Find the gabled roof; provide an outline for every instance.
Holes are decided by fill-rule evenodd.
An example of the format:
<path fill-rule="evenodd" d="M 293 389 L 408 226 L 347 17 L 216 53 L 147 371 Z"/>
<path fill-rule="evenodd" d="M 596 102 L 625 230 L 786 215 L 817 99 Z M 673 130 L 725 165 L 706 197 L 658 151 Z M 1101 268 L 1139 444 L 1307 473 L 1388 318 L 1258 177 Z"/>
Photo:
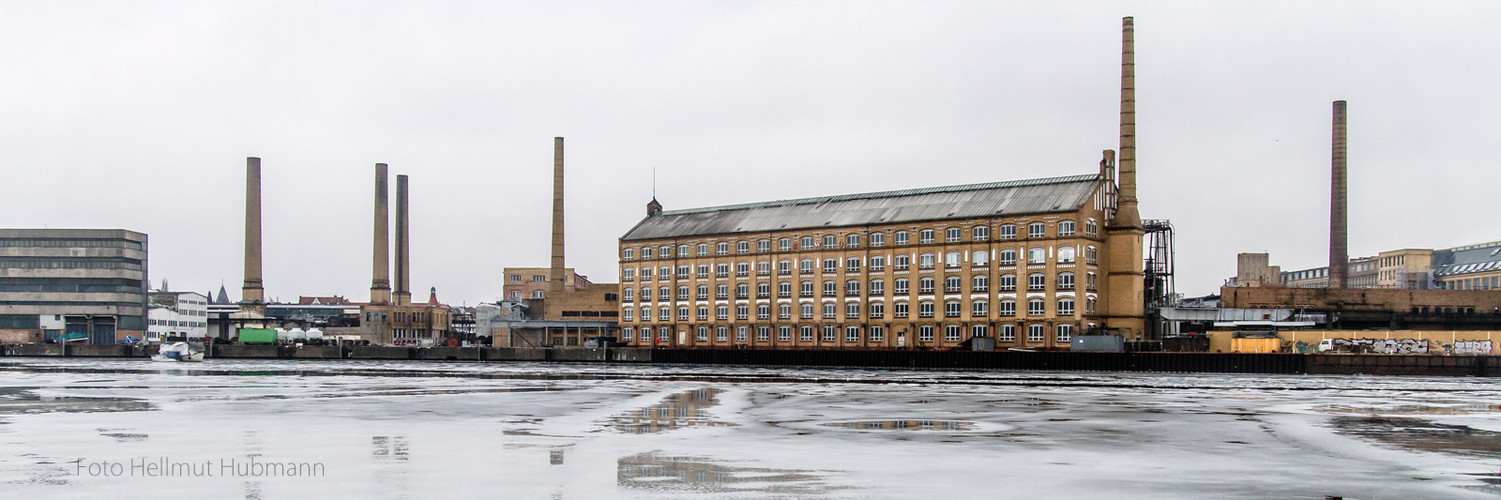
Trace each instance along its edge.
<path fill-rule="evenodd" d="M 623 236 L 621 241 L 631 241 L 706 235 L 751 233 L 798 229 L 874 225 L 949 219 L 1006 216 L 1074 211 L 1087 202 L 1104 178 L 1097 174 L 878 192 L 666 211 L 645 218 Z"/>

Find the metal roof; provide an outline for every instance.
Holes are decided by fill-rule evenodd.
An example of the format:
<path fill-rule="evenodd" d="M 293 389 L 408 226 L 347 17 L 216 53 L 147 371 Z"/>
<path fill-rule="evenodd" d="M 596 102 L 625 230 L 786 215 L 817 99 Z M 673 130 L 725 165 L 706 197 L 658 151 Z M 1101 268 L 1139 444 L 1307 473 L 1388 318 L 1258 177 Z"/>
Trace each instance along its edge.
<path fill-rule="evenodd" d="M 706 235 L 766 232 L 795 229 L 874 225 L 946 219 L 987 217 L 1074 211 L 1093 195 L 1103 178 L 1097 174 L 842 195 L 667 211 L 645 218 L 622 237 L 622 241 L 631 241 Z"/>
<path fill-rule="evenodd" d="M 1466 246 L 1435 252 L 1435 274 L 1439 276 L 1449 276 L 1493 271 L 1501 268 L 1501 241 Z"/>

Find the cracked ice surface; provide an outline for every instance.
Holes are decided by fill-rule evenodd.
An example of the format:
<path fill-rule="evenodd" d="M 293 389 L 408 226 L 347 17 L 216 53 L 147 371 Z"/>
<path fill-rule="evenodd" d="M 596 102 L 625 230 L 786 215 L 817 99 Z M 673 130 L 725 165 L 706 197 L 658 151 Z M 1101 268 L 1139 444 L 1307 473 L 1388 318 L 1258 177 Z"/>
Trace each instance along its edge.
<path fill-rule="evenodd" d="M 910 371 L 579 364 L 215 360 L 184 366 L 142 360 L 0 359 L 0 490 L 8 498 L 94 498 L 194 496 L 208 498 L 861 498 L 1082 497 L 1107 498 L 1496 498 L 1501 491 L 1501 380 L 1457 378 L 963 371 Z M 230 462 L 305 466 L 312 476 L 241 473 Z"/>

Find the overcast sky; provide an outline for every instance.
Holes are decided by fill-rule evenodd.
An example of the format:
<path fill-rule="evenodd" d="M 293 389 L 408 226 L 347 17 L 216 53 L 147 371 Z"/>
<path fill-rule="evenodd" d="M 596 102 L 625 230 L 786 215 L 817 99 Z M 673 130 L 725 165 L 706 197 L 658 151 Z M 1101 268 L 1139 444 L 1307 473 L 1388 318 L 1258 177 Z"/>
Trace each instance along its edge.
<path fill-rule="evenodd" d="M 1288 271 L 1327 263 L 1331 101 L 1349 100 L 1351 256 L 1407 247 L 1440 248 L 1501 239 L 1497 205 L 1501 127 L 1501 2 L 1079 2 L 1012 5 L 992 1 L 854 2 L 372 2 L 41 2 L 5 0 L 0 10 L 0 227 L 128 228 L 150 234 L 150 278 L 196 292 L 226 286 L 236 300 L 241 282 L 245 156 L 263 158 L 265 288 L 271 298 L 340 294 L 366 301 L 370 282 L 372 177 L 376 161 L 410 176 L 414 300 L 425 300 L 430 286 L 449 304 L 495 301 L 501 294 L 502 267 L 548 265 L 552 137 L 567 137 L 567 263 L 598 282 L 616 281 L 616 240 L 643 216 L 657 169 L 656 195 L 667 209 L 848 193 L 1093 173 L 1102 150 L 1118 148 L 1120 17 L 1135 16 L 1141 216 L 1170 219 L 1177 229 L 1178 291 L 1209 294 L 1234 272 L 1236 252 L 1264 251 Z"/>

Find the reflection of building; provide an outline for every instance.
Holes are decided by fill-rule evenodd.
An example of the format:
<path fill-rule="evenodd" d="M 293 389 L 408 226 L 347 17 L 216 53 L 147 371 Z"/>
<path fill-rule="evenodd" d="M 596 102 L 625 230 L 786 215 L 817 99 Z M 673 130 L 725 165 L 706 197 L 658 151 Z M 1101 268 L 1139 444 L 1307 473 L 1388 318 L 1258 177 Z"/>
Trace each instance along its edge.
<path fill-rule="evenodd" d="M 147 235 L 127 230 L 79 229 L 0 229 L 0 341 L 40 341 L 62 334 L 82 334 L 92 343 L 111 344 L 127 336 L 140 338 L 146 329 L 147 303 Z"/>
<path fill-rule="evenodd" d="M 150 292 L 148 327 L 145 340 L 157 342 L 165 338 L 174 339 L 186 338 L 197 339 L 207 336 L 208 330 L 208 297 L 194 292 L 175 292 L 160 290 Z"/>
<path fill-rule="evenodd" d="M 712 388 L 703 388 L 672 395 L 657 404 L 619 415 L 612 419 L 614 427 L 619 431 L 632 434 L 655 433 L 682 427 L 719 426 L 726 424 L 710 420 L 705 410 L 717 403 L 715 396 L 719 391 Z"/>
<path fill-rule="evenodd" d="M 657 453 L 644 453 L 622 457 L 617 462 L 617 484 L 622 487 L 643 489 L 658 495 L 665 491 L 680 491 L 736 493 L 769 493 L 775 496 L 825 496 L 831 489 L 825 484 L 820 474 L 812 471 L 751 467 L 738 464 L 719 463 L 706 458 L 662 455 Z"/>

